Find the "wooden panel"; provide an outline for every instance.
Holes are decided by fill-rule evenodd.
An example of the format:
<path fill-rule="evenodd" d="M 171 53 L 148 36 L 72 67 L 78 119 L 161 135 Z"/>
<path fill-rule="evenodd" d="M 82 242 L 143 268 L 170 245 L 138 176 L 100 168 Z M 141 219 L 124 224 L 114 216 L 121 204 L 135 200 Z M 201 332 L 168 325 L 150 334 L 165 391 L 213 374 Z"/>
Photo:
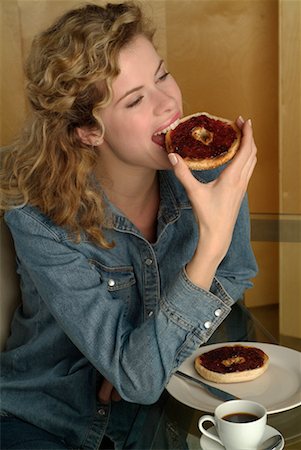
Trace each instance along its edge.
<path fill-rule="evenodd" d="M 280 81 L 279 92 L 280 146 L 280 212 L 286 217 L 294 217 L 299 233 L 293 243 L 284 242 L 280 243 L 280 333 L 284 335 L 301 338 L 301 245 L 300 241 L 301 219 L 301 57 L 300 43 L 301 39 L 301 1 L 280 0 L 279 7 L 280 29 Z"/>
<path fill-rule="evenodd" d="M 253 281 L 254 287 L 246 292 L 245 297 L 246 305 L 249 307 L 253 307 L 262 305 L 266 305 L 278 303 L 279 294 L 278 293 L 279 285 L 278 287 L 279 271 L 279 246 L 278 242 L 253 242 L 252 244 L 259 268 L 258 276 Z"/>
<path fill-rule="evenodd" d="M 280 18 L 280 73 L 279 96 L 279 119 L 280 139 L 279 145 L 281 170 L 280 171 L 280 213 L 289 214 L 301 214 L 301 1 L 287 0 L 281 0 L 279 12 Z"/>
<path fill-rule="evenodd" d="M 280 334 L 300 338 L 301 338 L 301 258 L 301 243 L 289 243 L 285 242 L 280 244 L 280 300 L 279 304 L 280 310 Z"/>

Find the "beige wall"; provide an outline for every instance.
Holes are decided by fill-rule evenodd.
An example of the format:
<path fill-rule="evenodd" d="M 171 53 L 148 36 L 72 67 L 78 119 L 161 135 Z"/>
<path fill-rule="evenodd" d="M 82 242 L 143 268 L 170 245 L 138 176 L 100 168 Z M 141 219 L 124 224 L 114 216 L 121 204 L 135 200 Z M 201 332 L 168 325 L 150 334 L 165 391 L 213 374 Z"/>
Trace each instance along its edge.
<path fill-rule="evenodd" d="M 301 35 L 294 35 L 300 17 L 299 0 L 225 0 L 154 0 L 149 2 L 141 1 L 158 24 L 158 45 L 163 55 L 167 60 L 169 69 L 177 79 L 183 92 L 185 113 L 203 111 L 233 119 L 239 115 L 252 118 L 258 149 L 258 164 L 249 188 L 250 207 L 252 216 L 252 238 L 260 269 L 254 288 L 246 296 L 247 305 L 278 303 L 280 291 L 282 311 L 286 310 L 286 302 L 292 308 L 297 299 L 286 294 L 287 285 L 291 285 L 288 277 L 282 274 L 293 256 L 296 269 L 300 261 L 300 239 L 299 249 L 293 244 L 294 251 L 279 244 L 279 218 L 293 213 L 299 222 L 301 205 L 300 186 L 300 156 L 300 110 L 293 86 L 297 84 L 300 73 L 300 58 L 291 50 L 292 44 Z M 2 67 L 1 94 L 1 145 L 6 144 L 11 140 L 22 121 L 26 111 L 23 90 L 22 65 L 31 40 L 35 33 L 50 23 L 53 18 L 82 1 L 28 0 L 1 0 L 2 17 L 1 62 Z M 279 61 L 282 73 L 289 82 L 291 95 L 287 97 L 287 86 L 279 79 Z M 294 104 L 293 111 L 299 112 L 296 118 L 290 107 Z M 283 329 L 289 334 L 287 326 L 282 322 Z M 283 20 L 289 24 L 285 28 Z M 279 35 L 282 44 L 279 48 Z M 279 128 L 281 133 L 279 142 Z"/>

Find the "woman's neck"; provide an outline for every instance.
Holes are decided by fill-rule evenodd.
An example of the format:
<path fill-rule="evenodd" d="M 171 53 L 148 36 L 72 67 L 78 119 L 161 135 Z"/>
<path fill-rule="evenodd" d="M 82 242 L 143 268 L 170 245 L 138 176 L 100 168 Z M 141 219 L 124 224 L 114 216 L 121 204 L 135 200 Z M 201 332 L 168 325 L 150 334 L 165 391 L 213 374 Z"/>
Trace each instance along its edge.
<path fill-rule="evenodd" d="M 111 170 L 110 175 L 103 176 L 100 170 L 96 175 L 100 182 L 107 197 L 141 232 L 145 238 L 152 242 L 156 240 L 157 220 L 157 215 L 160 201 L 159 184 L 157 171 L 148 169 L 133 168 L 133 171 L 124 171 L 123 175 L 117 174 L 113 175 Z"/>

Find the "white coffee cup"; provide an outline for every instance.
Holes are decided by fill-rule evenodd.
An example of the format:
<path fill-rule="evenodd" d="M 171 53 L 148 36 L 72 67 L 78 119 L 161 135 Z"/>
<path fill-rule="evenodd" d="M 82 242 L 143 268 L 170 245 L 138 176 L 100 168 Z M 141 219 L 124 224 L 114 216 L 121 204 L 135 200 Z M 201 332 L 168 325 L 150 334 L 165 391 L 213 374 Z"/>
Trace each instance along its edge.
<path fill-rule="evenodd" d="M 244 400 L 234 400 L 225 402 L 220 405 L 215 409 L 214 416 L 209 415 L 205 415 L 200 418 L 198 424 L 199 429 L 203 434 L 211 439 L 216 441 L 228 450 L 256 450 L 263 436 L 265 430 L 267 418 L 267 412 L 263 405 L 252 401 Z M 218 436 L 202 426 L 204 422 L 211 422 L 215 426 Z M 234 422 L 235 418 L 243 422 Z"/>

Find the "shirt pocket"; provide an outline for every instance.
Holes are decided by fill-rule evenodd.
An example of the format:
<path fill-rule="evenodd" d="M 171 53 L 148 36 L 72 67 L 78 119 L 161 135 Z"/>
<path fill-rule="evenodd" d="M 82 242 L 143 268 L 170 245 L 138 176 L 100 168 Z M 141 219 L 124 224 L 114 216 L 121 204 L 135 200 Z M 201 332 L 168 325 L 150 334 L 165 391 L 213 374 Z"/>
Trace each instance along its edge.
<path fill-rule="evenodd" d="M 133 268 L 132 266 L 120 266 L 110 267 L 103 264 L 98 261 L 94 260 L 90 260 L 90 263 L 94 269 L 96 269 L 99 274 L 100 282 L 105 284 L 107 288 L 108 292 L 112 293 L 112 297 L 119 296 L 127 291 L 136 284 L 136 281 Z"/>
<path fill-rule="evenodd" d="M 132 266 L 118 266 L 110 267 L 96 260 L 90 260 L 90 263 L 94 270 L 98 272 L 100 279 L 100 283 L 106 287 L 107 295 L 109 296 L 110 300 L 114 302 L 115 306 L 120 305 L 120 312 L 134 327 L 141 322 L 141 315 L 142 313 L 138 305 L 140 304 L 138 300 L 138 292 L 136 280 L 133 268 Z"/>

